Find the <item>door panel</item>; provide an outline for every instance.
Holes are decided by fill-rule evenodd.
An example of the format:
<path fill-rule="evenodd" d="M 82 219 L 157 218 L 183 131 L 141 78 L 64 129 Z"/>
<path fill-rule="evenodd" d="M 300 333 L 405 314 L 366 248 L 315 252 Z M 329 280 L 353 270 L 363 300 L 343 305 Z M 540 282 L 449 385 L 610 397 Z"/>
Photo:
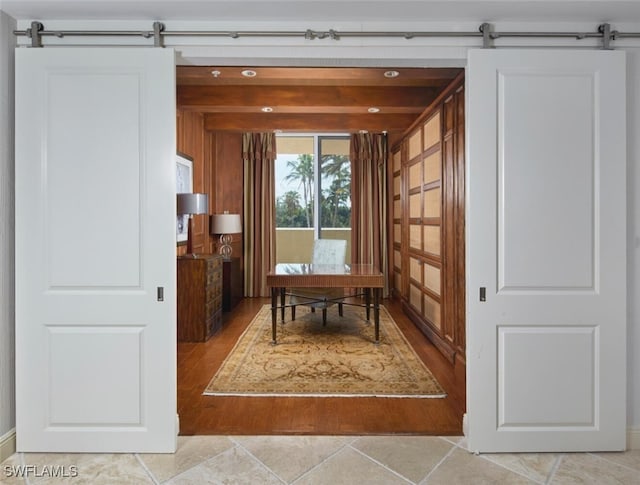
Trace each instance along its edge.
<path fill-rule="evenodd" d="M 484 452 L 621 450 L 625 448 L 626 405 L 625 401 L 626 375 L 625 350 L 626 313 L 625 238 L 626 227 L 625 174 L 625 60 L 623 52 L 599 51 L 470 51 L 467 76 L 468 87 L 467 310 L 468 433 L 470 450 Z M 480 288 L 486 288 L 486 301 L 481 301 Z"/>
<path fill-rule="evenodd" d="M 61 291 L 68 287 L 90 287 L 95 286 L 115 288 L 139 287 L 141 282 L 140 239 L 139 223 L 141 217 L 139 196 L 142 171 L 138 130 L 142 115 L 139 104 L 130 101 L 137 99 L 139 86 L 139 73 L 102 72 L 99 76 L 90 68 L 83 72 L 48 72 L 46 99 L 49 107 L 44 110 L 44 135 L 52 142 L 47 145 L 43 201 L 46 208 L 49 288 Z M 118 187 L 119 201 L 126 210 L 115 212 L 112 204 L 96 205 L 79 201 L 109 200 L 113 197 L 114 187 Z M 117 226 L 122 237 L 115 241 L 109 234 Z M 119 92 L 118 96 L 96 96 L 92 93 L 112 93 Z M 118 258 L 102 258 L 96 255 L 118 254 Z M 107 135 L 99 144 L 95 136 L 102 133 Z M 65 114 L 64 121 L 58 119 L 61 113 Z M 69 102 L 81 98 L 82 102 Z"/>
<path fill-rule="evenodd" d="M 78 452 L 173 452 L 176 446 L 175 206 L 175 72 L 173 51 L 160 49 L 45 49 L 18 49 L 16 53 L 16 356 L 17 446 L 19 451 Z M 158 287 L 164 288 L 163 301 L 158 301 Z"/>
<path fill-rule="evenodd" d="M 595 73 L 570 71 L 565 73 L 539 70 L 534 73 L 514 70 L 500 73 L 498 83 L 498 110 L 501 114 L 499 118 L 498 145 L 502 150 L 498 162 L 498 173 L 501 190 L 498 202 L 499 214 L 500 290 L 559 290 L 594 289 L 595 223 L 594 205 L 596 197 L 594 184 L 598 161 L 594 157 L 597 123 Z"/>

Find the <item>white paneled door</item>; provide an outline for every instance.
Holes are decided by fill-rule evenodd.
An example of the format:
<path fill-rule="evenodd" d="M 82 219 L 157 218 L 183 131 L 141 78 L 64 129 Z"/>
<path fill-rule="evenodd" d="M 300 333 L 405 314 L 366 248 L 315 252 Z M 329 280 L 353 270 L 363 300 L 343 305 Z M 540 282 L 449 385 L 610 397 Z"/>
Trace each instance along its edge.
<path fill-rule="evenodd" d="M 175 215 L 175 62 L 172 50 L 141 48 L 23 48 L 16 51 L 16 355 L 17 447 L 22 452 L 174 452 L 176 442 Z"/>
<path fill-rule="evenodd" d="M 626 196 L 625 53 L 610 51 L 504 50 L 474 50 L 469 53 L 467 76 L 468 115 L 467 284 L 467 321 L 468 441 L 471 451 L 486 452 L 622 450 L 625 446 L 626 408 L 626 267 Z"/>

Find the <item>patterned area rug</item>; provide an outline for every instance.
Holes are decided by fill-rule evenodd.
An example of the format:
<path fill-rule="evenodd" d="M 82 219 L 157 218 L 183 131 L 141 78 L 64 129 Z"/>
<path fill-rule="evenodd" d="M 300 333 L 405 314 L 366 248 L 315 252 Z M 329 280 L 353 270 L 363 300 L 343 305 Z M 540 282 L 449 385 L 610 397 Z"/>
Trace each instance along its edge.
<path fill-rule="evenodd" d="M 278 345 L 271 345 L 271 314 L 269 305 L 265 305 L 250 324 L 205 390 L 204 395 L 289 396 L 398 397 L 441 398 L 446 396 L 441 386 L 412 349 L 384 307 L 380 308 L 380 345 L 374 345 L 373 311 L 370 322 L 366 322 L 364 308 L 344 305 L 344 317 L 338 317 L 337 306 L 329 309 L 327 325 L 323 327 L 321 312 L 311 313 L 307 307 L 297 306 L 295 321 L 291 321 L 288 308 L 285 324 L 278 321 Z"/>

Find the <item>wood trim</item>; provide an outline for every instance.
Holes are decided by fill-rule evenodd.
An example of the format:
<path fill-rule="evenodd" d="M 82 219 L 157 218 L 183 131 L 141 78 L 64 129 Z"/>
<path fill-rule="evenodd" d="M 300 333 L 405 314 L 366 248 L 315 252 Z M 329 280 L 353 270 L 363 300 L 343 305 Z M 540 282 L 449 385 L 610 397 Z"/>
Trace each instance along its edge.
<path fill-rule="evenodd" d="M 8 458 L 16 452 L 16 430 L 17 429 L 13 428 L 0 437 L 0 463 L 4 462 Z"/>
<path fill-rule="evenodd" d="M 456 283 L 455 290 L 457 299 L 456 304 L 457 316 L 454 324 L 457 337 L 456 343 L 460 352 L 466 354 L 466 254 L 465 199 L 466 190 L 465 167 L 465 138 L 464 134 L 465 124 L 465 87 L 463 83 L 456 91 L 457 125 L 455 137 L 456 157 L 457 161 L 456 165 L 455 184 L 456 188 L 455 195 L 454 222 L 455 228 L 455 257 L 457 264 L 455 279 Z"/>
<path fill-rule="evenodd" d="M 455 351 L 448 341 L 440 337 L 424 320 L 408 303 L 403 298 L 402 305 L 403 310 L 410 319 L 420 330 L 438 349 L 449 361 L 449 362 L 454 365 L 456 352 Z"/>

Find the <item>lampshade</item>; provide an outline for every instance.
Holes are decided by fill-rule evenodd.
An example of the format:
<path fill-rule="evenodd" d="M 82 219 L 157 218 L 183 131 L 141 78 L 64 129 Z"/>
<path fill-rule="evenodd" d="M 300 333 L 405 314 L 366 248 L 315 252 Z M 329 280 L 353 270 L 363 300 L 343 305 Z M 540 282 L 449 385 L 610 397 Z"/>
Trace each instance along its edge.
<path fill-rule="evenodd" d="M 239 214 L 226 214 L 216 214 L 211 216 L 211 228 L 210 230 L 211 234 L 233 234 L 242 232 L 241 219 Z"/>
<path fill-rule="evenodd" d="M 208 212 L 208 195 L 200 193 L 177 193 L 177 215 L 196 214 L 204 214 Z"/>

